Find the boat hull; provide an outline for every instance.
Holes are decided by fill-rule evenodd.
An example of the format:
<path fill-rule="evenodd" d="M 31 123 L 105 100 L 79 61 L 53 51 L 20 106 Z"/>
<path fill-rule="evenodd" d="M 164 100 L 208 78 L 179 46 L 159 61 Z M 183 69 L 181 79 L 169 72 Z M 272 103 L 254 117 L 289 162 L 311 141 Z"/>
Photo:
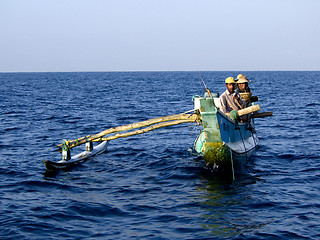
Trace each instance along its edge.
<path fill-rule="evenodd" d="M 236 154 L 244 154 L 250 152 L 258 146 L 259 140 L 258 140 L 254 126 L 254 122 L 252 118 L 249 121 L 241 123 L 231 119 L 219 110 L 218 109 L 216 116 L 217 116 L 218 126 L 221 137 L 222 142 L 224 142 L 226 146 L 230 149 Z"/>
<path fill-rule="evenodd" d="M 247 158 L 250 153 L 255 150 L 259 142 L 255 131 L 253 119 L 243 123 L 238 122 L 231 119 L 219 110 L 215 103 L 217 102 L 218 98 L 214 99 L 210 98 L 197 98 L 194 105 L 199 109 L 202 119 L 202 124 L 203 128 L 201 131 L 194 144 L 194 149 L 197 154 L 203 155 L 206 166 L 215 169 L 229 169 L 236 163 L 233 161 L 240 161 Z"/>

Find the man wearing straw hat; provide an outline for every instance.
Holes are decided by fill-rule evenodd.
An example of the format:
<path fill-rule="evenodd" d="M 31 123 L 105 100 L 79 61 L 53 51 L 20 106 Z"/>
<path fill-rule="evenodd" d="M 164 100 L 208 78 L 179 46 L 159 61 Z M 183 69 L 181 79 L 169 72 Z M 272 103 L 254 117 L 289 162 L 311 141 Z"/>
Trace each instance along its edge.
<path fill-rule="evenodd" d="M 236 83 L 233 77 L 229 77 L 227 78 L 226 78 L 225 82 L 227 90 L 221 95 L 219 99 L 220 103 L 220 110 L 227 115 L 229 115 L 232 110 L 236 110 L 236 111 L 244 108 L 248 105 L 247 104 L 238 93 L 235 93 L 235 89 Z"/>
<path fill-rule="evenodd" d="M 235 91 L 237 93 L 241 93 L 250 92 L 250 87 L 249 89 L 248 83 L 251 81 L 248 81 L 247 77 L 242 75 L 243 76 L 239 77 L 240 73 L 238 76 L 238 81 L 236 82 L 238 87 Z"/>

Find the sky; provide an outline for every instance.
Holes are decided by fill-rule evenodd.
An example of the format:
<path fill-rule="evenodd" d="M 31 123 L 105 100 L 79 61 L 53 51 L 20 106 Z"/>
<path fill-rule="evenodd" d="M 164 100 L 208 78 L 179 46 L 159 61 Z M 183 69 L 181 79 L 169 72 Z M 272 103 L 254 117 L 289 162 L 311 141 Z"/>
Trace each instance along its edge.
<path fill-rule="evenodd" d="M 320 71 L 320 0 L 163 0 L 0 0 L 0 72 L 62 72 L 85 71 L 280 71 Z"/>

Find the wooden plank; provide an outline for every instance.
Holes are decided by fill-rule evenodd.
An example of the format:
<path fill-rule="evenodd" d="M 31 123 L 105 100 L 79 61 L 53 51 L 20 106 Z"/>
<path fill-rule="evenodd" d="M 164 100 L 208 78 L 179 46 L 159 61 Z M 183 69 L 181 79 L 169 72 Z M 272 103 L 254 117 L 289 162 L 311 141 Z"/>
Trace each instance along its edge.
<path fill-rule="evenodd" d="M 260 118 L 269 117 L 273 116 L 273 112 L 264 112 L 260 113 L 255 113 L 251 115 L 251 118 Z"/>

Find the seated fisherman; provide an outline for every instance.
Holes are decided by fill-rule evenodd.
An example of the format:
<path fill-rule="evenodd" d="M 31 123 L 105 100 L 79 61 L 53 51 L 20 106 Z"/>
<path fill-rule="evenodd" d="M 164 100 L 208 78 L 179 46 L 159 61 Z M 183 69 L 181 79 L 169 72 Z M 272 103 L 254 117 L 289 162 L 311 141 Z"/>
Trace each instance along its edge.
<path fill-rule="evenodd" d="M 247 77 L 242 75 L 242 77 L 239 77 L 237 83 L 236 81 L 238 88 L 234 91 L 239 94 L 240 94 L 243 99 L 247 102 L 247 106 L 251 106 L 252 104 L 252 102 L 254 102 L 258 101 L 258 97 L 256 96 L 252 96 L 252 93 L 248 85 L 249 81 L 250 82 L 247 78 Z"/>
<path fill-rule="evenodd" d="M 238 88 L 234 91 L 237 93 L 251 92 L 250 91 L 250 87 L 249 89 L 248 83 L 251 81 L 248 81 L 247 77 L 242 75 L 243 76 L 239 77 L 237 83 L 236 81 Z"/>
<path fill-rule="evenodd" d="M 225 82 L 227 90 L 221 95 L 219 99 L 220 103 L 220 110 L 225 114 L 229 116 L 231 111 L 233 110 L 237 110 L 236 111 L 244 108 L 247 107 L 247 104 L 242 98 L 239 94 L 234 92 L 236 83 L 233 77 L 230 77 L 226 78 Z"/>

